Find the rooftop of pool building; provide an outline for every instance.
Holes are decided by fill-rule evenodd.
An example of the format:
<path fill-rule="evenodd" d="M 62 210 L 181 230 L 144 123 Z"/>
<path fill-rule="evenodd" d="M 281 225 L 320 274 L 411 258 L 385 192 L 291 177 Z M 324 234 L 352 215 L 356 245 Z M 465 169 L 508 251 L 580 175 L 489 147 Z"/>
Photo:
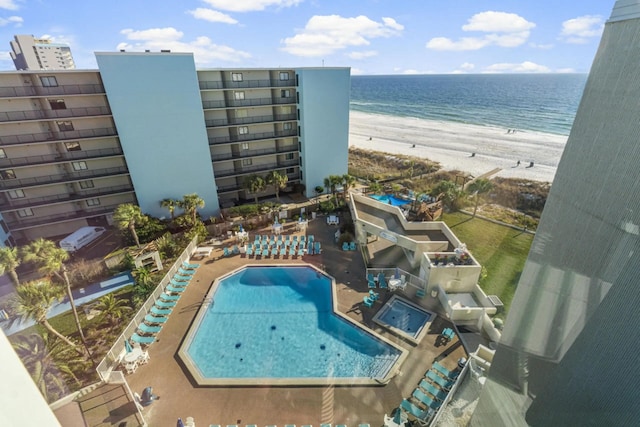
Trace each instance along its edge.
<path fill-rule="evenodd" d="M 179 352 L 181 358 L 198 385 L 266 385 L 378 384 L 390 377 L 406 357 L 405 350 L 372 331 L 366 329 L 335 310 L 334 279 L 313 267 L 306 266 L 250 266 L 240 268 L 214 281 Z"/>

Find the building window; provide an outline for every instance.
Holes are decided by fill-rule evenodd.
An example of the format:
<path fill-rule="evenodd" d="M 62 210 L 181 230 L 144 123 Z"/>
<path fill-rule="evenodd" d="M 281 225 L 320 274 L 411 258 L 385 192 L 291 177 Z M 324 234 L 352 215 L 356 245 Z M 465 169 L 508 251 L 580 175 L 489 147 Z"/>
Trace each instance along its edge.
<path fill-rule="evenodd" d="M 69 151 L 81 151 L 81 147 L 79 143 L 80 142 L 74 141 L 72 142 L 65 142 L 65 146 L 68 152 Z"/>
<path fill-rule="evenodd" d="M 289 175 L 291 175 L 295 173 L 295 168 L 287 168 L 286 170 L 286 174 Z"/>
<path fill-rule="evenodd" d="M 239 109 L 235 111 L 236 118 L 244 118 L 248 117 L 248 110 L 244 109 Z"/>
<path fill-rule="evenodd" d="M 301 141 L 298 141 L 298 151 L 301 152 L 302 150 L 302 145 Z"/>
<path fill-rule="evenodd" d="M 303 172 L 304 171 L 300 170 L 299 174 L 299 178 L 302 182 L 303 178 Z"/>
<path fill-rule="evenodd" d="M 285 81 L 289 80 L 289 73 L 287 72 L 281 72 L 280 71 L 279 76 L 280 81 Z"/>
<path fill-rule="evenodd" d="M 300 120 L 300 109 L 297 109 L 297 120 Z"/>
<path fill-rule="evenodd" d="M 231 73 L 232 81 L 235 82 L 241 82 L 243 81 L 243 77 L 242 73 Z"/>
<path fill-rule="evenodd" d="M 14 170 L 10 169 L 0 170 L 0 178 L 3 180 L 9 180 L 16 179 L 16 176 Z"/>
<path fill-rule="evenodd" d="M 303 159 L 301 155 L 299 158 L 299 165 L 302 166 Z"/>
<path fill-rule="evenodd" d="M 293 160 L 294 158 L 294 153 L 286 153 L 285 158 L 287 160 Z"/>
<path fill-rule="evenodd" d="M 71 121 L 57 121 L 56 123 L 60 131 L 73 131 L 74 129 L 73 125 Z"/>
<path fill-rule="evenodd" d="M 94 188 L 94 184 L 92 180 L 86 180 L 78 182 L 81 189 Z"/>
<path fill-rule="evenodd" d="M 52 110 L 63 110 L 67 108 L 64 100 L 60 99 L 51 100 L 50 98 L 49 103 L 50 105 Z"/>
<path fill-rule="evenodd" d="M 243 159 L 242 162 L 242 166 L 248 166 L 252 165 L 252 159 L 250 158 L 246 159 Z"/>
<path fill-rule="evenodd" d="M 99 198 L 93 198 L 91 199 L 87 199 L 86 201 L 86 205 L 90 207 L 92 206 L 96 206 L 100 205 L 100 201 Z"/>
<path fill-rule="evenodd" d="M 4 149 L 0 148 L 0 158 L 7 158 L 6 153 Z"/>
<path fill-rule="evenodd" d="M 242 126 L 238 127 L 238 133 L 241 135 L 247 134 L 249 133 L 248 128 L 247 126 Z"/>
<path fill-rule="evenodd" d="M 249 148 L 249 144 L 247 143 L 242 143 L 241 145 L 241 149 L 244 150 L 248 150 Z"/>
<path fill-rule="evenodd" d="M 26 208 L 17 211 L 17 215 L 20 217 L 27 217 L 34 216 L 34 214 L 31 208 Z"/>
<path fill-rule="evenodd" d="M 234 92 L 234 99 L 237 100 L 244 100 L 245 98 L 245 92 L 243 91 L 237 91 L 239 92 Z"/>
<path fill-rule="evenodd" d="M 284 123 L 283 125 L 283 129 L 286 130 L 292 130 L 292 124 L 290 123 Z"/>
<path fill-rule="evenodd" d="M 7 192 L 8 195 L 10 199 L 18 199 L 25 198 L 25 195 L 23 190 L 19 189 L 15 190 L 11 190 Z"/>
<path fill-rule="evenodd" d="M 281 90 L 281 98 L 289 98 L 291 95 L 291 91 L 287 89 L 288 90 Z"/>
<path fill-rule="evenodd" d="M 290 106 L 285 106 L 281 107 L 281 112 L 286 115 L 291 114 L 292 110 L 292 107 Z"/>
<path fill-rule="evenodd" d="M 41 76 L 40 78 L 42 86 L 47 87 L 57 87 L 58 85 L 56 77 L 52 76 Z"/>
<path fill-rule="evenodd" d="M 80 162 L 71 162 L 72 166 L 75 171 L 86 170 L 88 169 L 86 162 L 82 161 L 78 161 Z"/>
<path fill-rule="evenodd" d="M 299 105 L 300 101 L 300 96 L 299 92 L 296 92 L 296 103 L 298 103 Z"/>

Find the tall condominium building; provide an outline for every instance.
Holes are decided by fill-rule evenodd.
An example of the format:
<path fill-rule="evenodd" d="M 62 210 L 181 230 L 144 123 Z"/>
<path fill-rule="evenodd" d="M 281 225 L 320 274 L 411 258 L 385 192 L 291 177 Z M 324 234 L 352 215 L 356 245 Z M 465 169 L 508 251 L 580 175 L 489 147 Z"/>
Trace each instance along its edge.
<path fill-rule="evenodd" d="M 219 214 L 220 208 L 255 199 L 245 187 L 246 178 L 254 174 L 264 176 L 275 169 L 288 177 L 288 188 L 311 196 L 327 175 L 347 173 L 350 70 L 346 68 L 196 70 L 192 54 L 164 52 L 116 53 L 96 53 L 99 70 L 36 71 L 0 72 L 0 235 L 10 244 L 39 237 L 49 237 L 67 234 L 82 226 L 107 224 L 115 207 L 126 202 L 138 203 L 144 212 L 160 218 L 169 214 L 159 203 L 164 198 L 180 199 L 185 194 L 196 193 L 205 200 L 204 218 Z M 257 196 L 273 195 L 273 188 L 267 188 Z"/>
<path fill-rule="evenodd" d="M 472 426 L 620 426 L 637 425 L 640 418 L 638 399 L 640 324 L 640 122 L 640 66 L 640 0 L 618 0 L 606 25 L 581 102 L 509 314 L 490 372 L 471 422 Z"/>
<path fill-rule="evenodd" d="M 58 70 L 75 69 L 75 65 L 70 47 L 66 44 L 58 43 L 54 43 L 47 39 L 37 39 L 30 35 L 16 35 L 10 43 L 12 51 L 10 54 L 15 66 L 16 70 Z"/>

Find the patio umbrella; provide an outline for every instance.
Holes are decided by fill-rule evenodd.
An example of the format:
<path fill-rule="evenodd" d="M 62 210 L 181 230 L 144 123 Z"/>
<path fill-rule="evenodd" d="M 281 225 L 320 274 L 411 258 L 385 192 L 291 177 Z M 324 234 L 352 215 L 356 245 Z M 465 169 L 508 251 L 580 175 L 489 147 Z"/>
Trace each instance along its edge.
<path fill-rule="evenodd" d="M 407 418 L 403 411 L 399 408 L 398 407 L 393 417 L 393 421 L 396 425 L 401 426 L 406 422 Z"/>
<path fill-rule="evenodd" d="M 239 230 L 240 232 L 244 232 L 244 230 L 242 224 L 239 226 Z"/>
<path fill-rule="evenodd" d="M 180 417 L 179 419 L 178 417 L 177 423 L 177 427 L 185 427 L 183 422 Z"/>
<path fill-rule="evenodd" d="M 394 278 L 396 279 L 400 279 L 400 272 L 398 267 L 396 267 L 395 270 Z"/>
<path fill-rule="evenodd" d="M 129 353 L 133 351 L 133 349 L 129 341 L 125 339 L 125 348 L 127 353 Z"/>

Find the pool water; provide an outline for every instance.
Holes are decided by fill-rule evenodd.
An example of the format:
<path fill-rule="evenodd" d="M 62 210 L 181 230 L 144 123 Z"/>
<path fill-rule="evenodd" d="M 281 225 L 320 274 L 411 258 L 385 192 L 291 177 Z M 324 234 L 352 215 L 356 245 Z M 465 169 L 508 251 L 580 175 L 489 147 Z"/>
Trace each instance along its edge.
<path fill-rule="evenodd" d="M 209 305 L 188 348 L 187 352 L 204 378 L 349 378 L 358 377 L 383 378 L 400 355 L 400 351 L 364 330 L 334 314 L 332 300 L 332 280 L 311 267 L 246 267 L 220 281 Z"/>
<path fill-rule="evenodd" d="M 392 195 L 371 195 L 370 197 L 383 203 L 385 203 L 389 204 L 393 206 L 403 206 L 411 203 L 411 201 L 409 200 L 398 198 Z"/>
<path fill-rule="evenodd" d="M 394 296 L 377 314 L 374 320 L 398 334 L 417 339 L 427 323 L 431 320 L 432 314 L 425 310 L 396 296 Z"/>

